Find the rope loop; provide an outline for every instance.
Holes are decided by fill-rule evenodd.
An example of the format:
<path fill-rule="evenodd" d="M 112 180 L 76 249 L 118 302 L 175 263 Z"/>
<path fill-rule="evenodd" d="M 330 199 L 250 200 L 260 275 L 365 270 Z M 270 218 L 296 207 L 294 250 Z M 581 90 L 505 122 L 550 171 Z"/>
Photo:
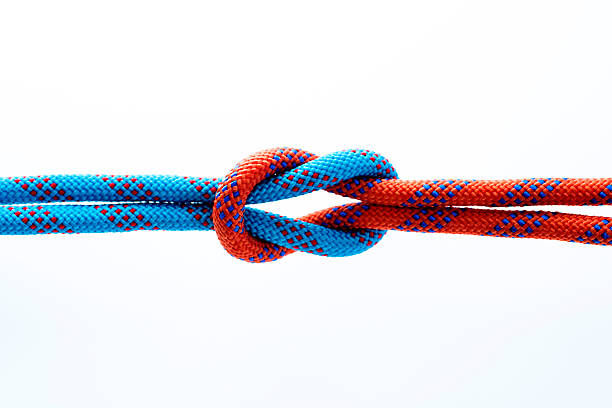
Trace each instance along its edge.
<path fill-rule="evenodd" d="M 300 149 L 290 148 L 279 148 L 262 151 L 252 155 L 242 161 L 220 182 L 215 195 L 212 217 L 215 231 L 223 247 L 234 257 L 251 262 L 264 262 L 276 260 L 296 250 L 324 255 L 341 256 L 362 252 L 377 243 L 385 232 L 366 229 L 347 231 L 312 225 L 304 221 L 262 212 L 245 211 L 247 202 L 268 202 L 293 197 L 323 189 L 332 189 L 341 183 L 358 183 L 359 179 L 366 177 L 375 180 L 397 178 L 396 172 L 385 158 L 375 153 L 363 150 L 348 150 L 321 157 Z M 281 246 L 267 242 L 253 235 L 259 230 L 269 233 L 270 229 L 275 229 L 280 240 L 284 240 L 288 246 Z M 246 214 L 250 215 L 250 231 L 245 225 Z"/>

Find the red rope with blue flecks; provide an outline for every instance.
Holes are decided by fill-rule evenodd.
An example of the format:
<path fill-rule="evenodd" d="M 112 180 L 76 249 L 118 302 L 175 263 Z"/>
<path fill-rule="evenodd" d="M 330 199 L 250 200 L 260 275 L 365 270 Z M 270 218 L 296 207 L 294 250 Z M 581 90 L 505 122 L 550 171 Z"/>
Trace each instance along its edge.
<path fill-rule="evenodd" d="M 488 181 L 484 180 L 449 180 L 411 181 L 398 179 L 395 169 L 384 157 L 368 150 L 346 150 L 319 157 L 303 150 L 288 148 L 278 148 L 259 152 L 242 161 L 224 179 L 213 179 L 170 176 L 89 175 L 18 177 L 0 178 L 0 234 L 11 235 L 63 233 L 114 232 L 141 230 L 215 230 L 223 246 L 235 257 L 252 262 L 272 261 L 296 250 L 326 256 L 347 256 L 365 251 L 381 240 L 387 230 L 465 234 L 502 237 L 551 239 L 600 245 L 612 244 L 612 218 L 543 211 L 506 210 L 474 207 L 516 207 L 542 205 L 612 205 L 612 179 L 576 179 L 552 178 Z M 316 212 L 299 219 L 293 219 L 252 208 L 246 204 L 276 201 L 317 191 L 324 190 L 354 199 L 358 202 Z"/>

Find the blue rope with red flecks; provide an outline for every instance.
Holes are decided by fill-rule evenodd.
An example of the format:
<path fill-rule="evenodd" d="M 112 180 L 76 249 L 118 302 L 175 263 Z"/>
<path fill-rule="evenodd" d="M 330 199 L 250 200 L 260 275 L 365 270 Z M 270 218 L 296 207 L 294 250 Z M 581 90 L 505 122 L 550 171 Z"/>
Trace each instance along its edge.
<path fill-rule="evenodd" d="M 326 256 L 347 256 L 365 251 L 381 240 L 387 230 L 453 233 L 503 237 L 552 239 L 602 245 L 612 244 L 612 218 L 551 212 L 470 208 L 477 207 L 516 207 L 538 205 L 612 205 L 612 179 L 576 179 L 554 178 L 511 180 L 439 180 L 419 181 L 399 180 L 393 166 L 382 156 L 367 150 L 348 150 L 320 156 L 294 148 L 276 148 L 257 153 L 242 161 L 224 179 L 165 176 L 72 175 L 0 178 L 0 235 L 15 235 L 62 233 L 119 232 L 141 230 L 215 230 L 223 246 L 235 257 L 252 262 L 272 261 L 296 250 Z M 317 191 L 324 190 L 360 201 L 355 203 L 322 210 L 298 219 L 294 219 L 252 208 L 248 204 L 276 201 Z"/>

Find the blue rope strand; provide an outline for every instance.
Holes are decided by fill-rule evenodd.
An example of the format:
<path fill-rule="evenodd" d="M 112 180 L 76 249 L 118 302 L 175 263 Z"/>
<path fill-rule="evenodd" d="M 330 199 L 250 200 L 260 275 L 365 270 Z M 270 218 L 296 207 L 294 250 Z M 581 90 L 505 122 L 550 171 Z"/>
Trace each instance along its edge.
<path fill-rule="evenodd" d="M 212 203 L 221 179 L 156 175 L 127 176 L 115 175 L 56 175 L 47 176 L 0 178 L 0 204 L 15 204 L 39 202 L 164 202 L 189 203 Z M 252 204 L 270 202 L 295 197 L 336 185 L 345 180 L 361 177 L 386 178 L 397 178 L 397 173 L 384 157 L 365 150 L 337 152 L 322 156 L 270 179 L 264 181 L 255 187 L 247 202 Z M 299 176 L 305 172 L 315 173 L 321 175 L 312 185 L 298 183 Z"/>
<path fill-rule="evenodd" d="M 127 204 L 96 204 L 82 205 L 68 204 L 21 206 L 0 206 L 0 235 L 34 235 L 42 233 L 103 233 L 139 230 L 154 230 L 177 231 L 199 230 L 204 231 L 213 229 L 211 205 L 129 203 Z M 350 233 L 340 230 L 336 230 L 278 215 L 254 208 L 247 208 L 245 212 L 245 222 L 248 230 L 256 237 L 283 247 L 292 246 L 291 240 L 297 240 L 296 236 L 308 234 L 318 241 L 327 256 L 338 257 L 361 253 L 382 239 L 384 232 L 375 230 L 356 230 Z M 277 228 L 279 221 L 289 227 L 284 229 Z M 25 217 L 29 222 L 22 222 Z M 287 231 L 287 235 L 280 232 Z"/>

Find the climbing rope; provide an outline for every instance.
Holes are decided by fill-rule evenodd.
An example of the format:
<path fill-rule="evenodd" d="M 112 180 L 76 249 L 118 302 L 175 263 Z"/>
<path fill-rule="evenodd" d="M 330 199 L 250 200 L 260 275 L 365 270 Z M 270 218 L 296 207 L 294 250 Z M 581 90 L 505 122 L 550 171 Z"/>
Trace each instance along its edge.
<path fill-rule="evenodd" d="M 365 251 L 381 240 L 387 230 L 465 234 L 502 237 L 550 239 L 601 245 L 612 244 L 612 218 L 552 212 L 472 208 L 477 207 L 516 207 L 540 205 L 612 205 L 612 179 L 575 179 L 551 178 L 489 181 L 477 180 L 441 180 L 417 181 L 399 180 L 393 166 L 382 156 L 366 150 L 345 150 L 320 157 L 300 149 L 276 148 L 255 154 L 242 161 L 224 179 L 215 179 L 168 176 L 75 175 L 0 178 L 0 235 L 66 233 L 117 232 L 140 230 L 215 230 L 223 247 L 235 257 L 252 262 L 267 262 L 296 251 L 328 256 L 347 256 Z M 321 210 L 297 220 L 246 206 L 250 204 L 276 201 L 317 191 L 324 190 L 360 201 L 356 203 Z"/>

